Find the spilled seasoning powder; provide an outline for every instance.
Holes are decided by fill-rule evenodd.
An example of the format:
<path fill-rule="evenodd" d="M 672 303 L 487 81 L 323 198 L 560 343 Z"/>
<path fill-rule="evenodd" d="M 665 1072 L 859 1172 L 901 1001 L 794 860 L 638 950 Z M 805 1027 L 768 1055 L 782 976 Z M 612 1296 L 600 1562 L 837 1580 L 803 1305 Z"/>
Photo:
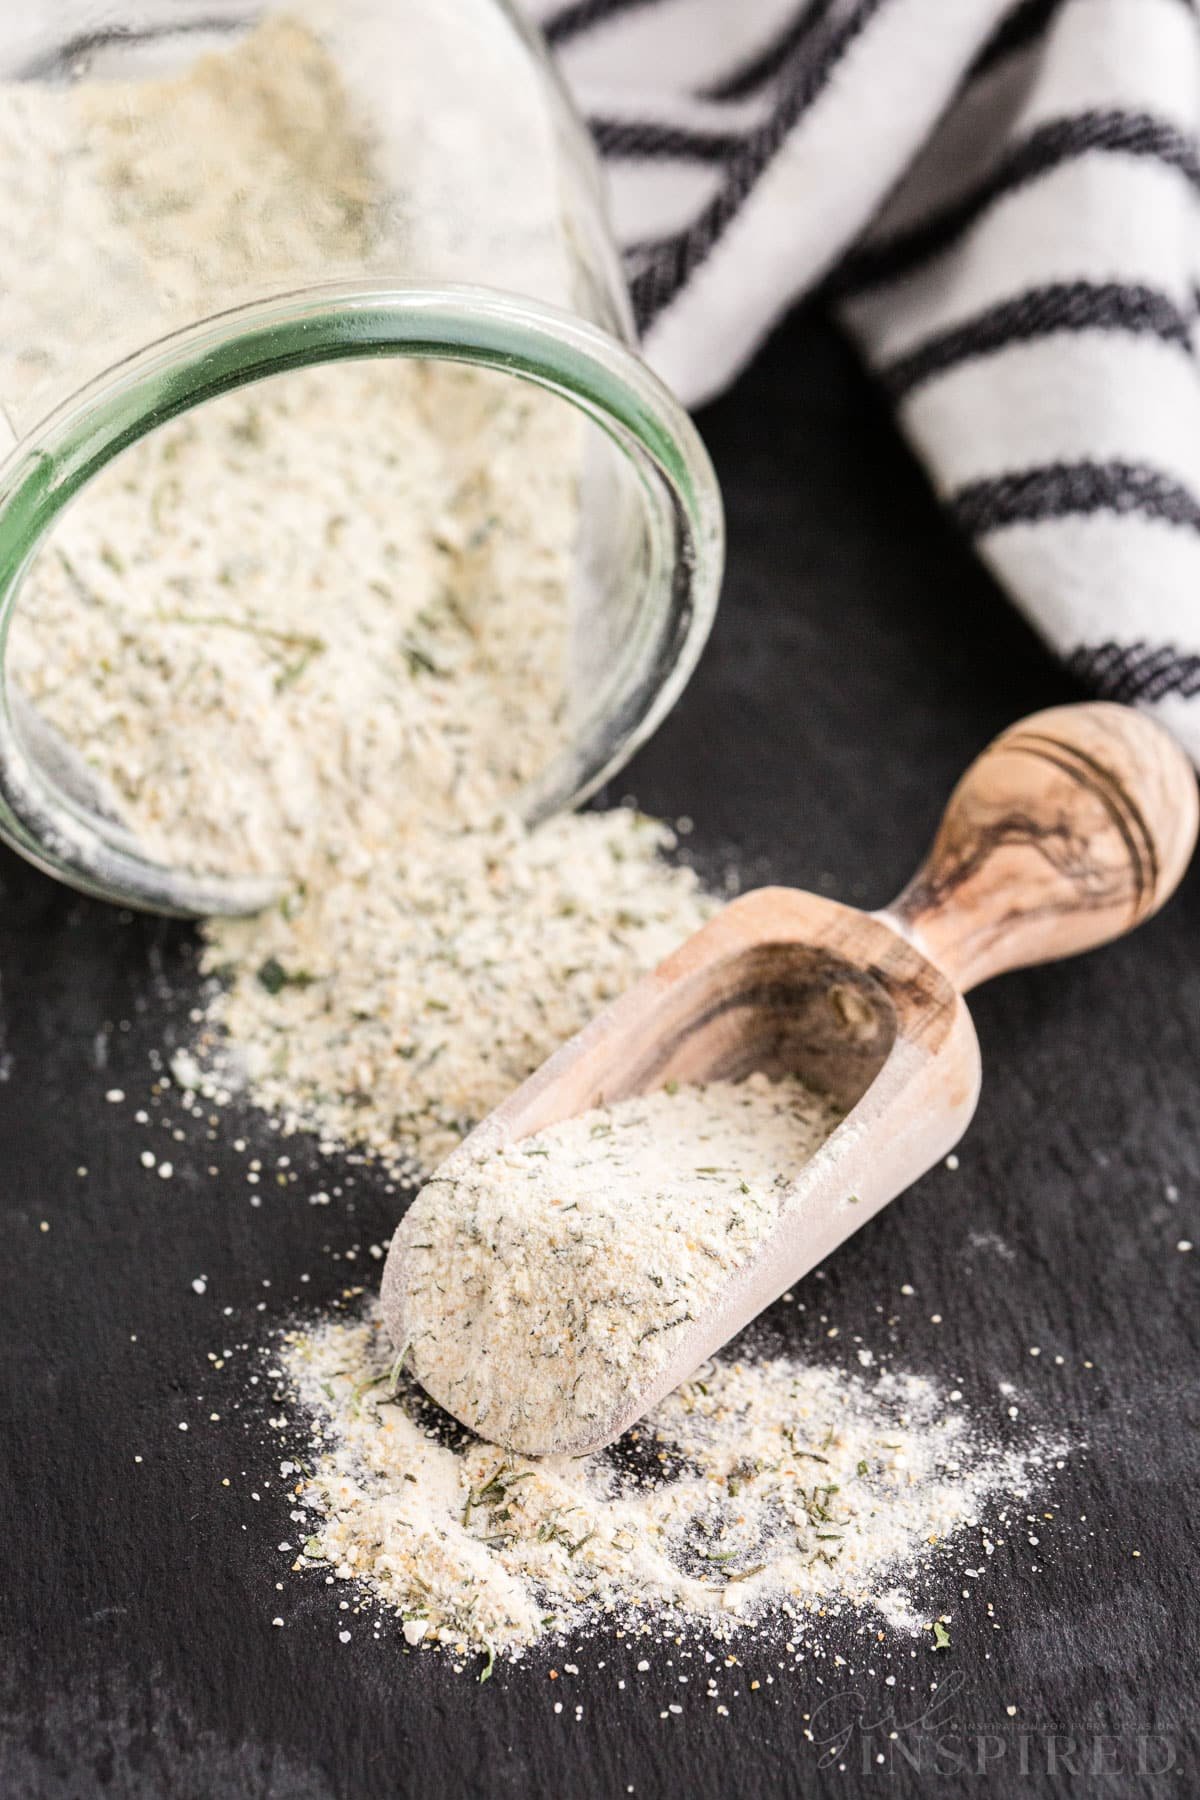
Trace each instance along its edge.
<path fill-rule="evenodd" d="M 214 997 L 189 1055 L 190 1085 L 211 1099 L 238 1091 L 294 1129 L 368 1149 L 393 1167 L 434 1167 L 466 1130 L 593 1014 L 711 914 L 692 875 L 663 861 L 672 834 L 630 812 L 551 820 L 533 832 L 515 815 L 520 793 L 574 741 L 574 710 L 597 693 L 595 622 L 575 607 L 581 419 L 565 402 L 515 378 L 455 365 L 375 360 L 297 370 L 224 396 L 154 432 L 107 467 L 63 516 L 29 573 L 12 627 L 11 668 L 25 695 L 79 759 L 102 806 L 126 824 L 145 853 L 178 867 L 283 877 L 281 903 L 254 918 L 204 927 Z M 9 390 L 40 411 L 101 344 L 115 356 L 194 317 L 343 268 L 388 276 L 415 254 L 445 267 L 462 220 L 453 206 L 414 209 L 414 193 L 454 172 L 430 144 L 402 68 L 365 96 L 343 84 L 373 80 L 369 69 L 336 67 L 321 40 L 339 10 L 327 0 L 304 0 L 167 80 L 15 84 L 0 107 L 0 216 L 14 245 L 37 238 L 38 261 L 0 295 L 0 366 Z M 552 157 L 539 154 L 537 106 L 501 160 L 471 159 L 471 183 L 497 183 L 496 269 L 551 300 L 569 302 Z M 467 70 L 461 106 L 439 129 L 473 130 Z M 88 245 L 107 251 L 106 280 L 97 284 Z"/>
<path fill-rule="evenodd" d="M 554 817 L 532 831 L 506 813 L 470 827 L 413 829 L 374 854 L 323 866 L 302 897 L 252 918 L 207 924 L 208 966 L 224 974 L 198 1047 L 209 1093 L 240 1088 L 292 1130 L 317 1129 L 328 1142 L 363 1145 L 390 1164 L 435 1168 L 467 1131 L 600 1009 L 699 927 L 716 909 L 689 869 L 671 867 L 661 856 L 675 842 L 669 829 L 626 808 L 605 813 Z"/>
<path fill-rule="evenodd" d="M 429 1392 L 457 1418 L 493 1441 L 531 1453 L 579 1446 L 607 1434 L 674 1355 L 683 1335 L 777 1223 L 789 1185 L 843 1115 L 793 1076 L 776 1083 L 757 1073 L 742 1082 L 677 1085 L 580 1115 L 503 1149 L 456 1162 L 426 1185 L 397 1230 L 385 1304 L 398 1310 L 392 1337 L 408 1346 L 410 1366 Z"/>
<path fill-rule="evenodd" d="M 576 1636 L 657 1624 L 730 1638 L 754 1627 L 795 1634 L 796 1622 L 870 1610 L 900 1628 L 921 1628 L 920 1592 L 949 1553 L 985 1566 L 998 1536 L 993 1515 L 1024 1492 L 1052 1454 L 1043 1447 L 1005 1450 L 929 1379 L 887 1371 L 871 1378 L 790 1358 L 714 1360 L 609 1450 L 585 1459 L 525 1459 L 458 1431 L 396 1364 L 379 1312 L 372 1306 L 359 1322 L 332 1321 L 287 1336 L 282 1357 L 283 1377 L 312 1423 L 295 1497 L 309 1524 L 298 1569 L 324 1564 L 335 1580 L 351 1581 L 398 1615 L 408 1639 L 516 1654 L 552 1633 Z"/>

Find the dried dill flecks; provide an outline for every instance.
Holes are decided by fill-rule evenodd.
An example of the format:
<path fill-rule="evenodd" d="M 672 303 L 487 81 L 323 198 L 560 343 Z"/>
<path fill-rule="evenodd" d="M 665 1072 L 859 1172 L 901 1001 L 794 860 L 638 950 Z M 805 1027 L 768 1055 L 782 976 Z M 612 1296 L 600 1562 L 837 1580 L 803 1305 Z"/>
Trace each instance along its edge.
<path fill-rule="evenodd" d="M 308 1517 L 299 1569 L 316 1562 L 336 1579 L 359 1583 L 403 1621 L 407 1642 L 441 1643 L 512 1656 L 546 1635 L 634 1629 L 655 1619 L 725 1639 L 778 1624 L 791 1639 L 842 1613 L 872 1612 L 913 1634 L 929 1628 L 915 1609 L 916 1591 L 935 1583 L 945 1560 L 970 1566 L 982 1593 L 995 1540 L 1005 1541 L 1005 1503 L 1022 1497 L 1059 1448 L 1034 1443 L 1002 1451 L 990 1433 L 925 1379 L 893 1373 L 872 1378 L 782 1357 L 754 1364 L 720 1357 L 641 1422 L 632 1459 L 623 1446 L 591 1458 L 530 1461 L 463 1434 L 438 1437 L 435 1408 L 406 1375 L 391 1394 L 392 1350 L 374 1307 L 359 1321 L 334 1320 L 288 1337 L 281 1355 L 285 1378 L 313 1431 L 293 1501 Z M 826 1461 L 817 1466 L 797 1454 L 817 1445 Z"/>
<path fill-rule="evenodd" d="M 583 1114 L 439 1179 L 418 1197 L 398 1229 L 394 1245 L 405 1269 L 402 1303 L 415 1373 L 439 1402 L 483 1435 L 522 1450 L 540 1452 L 601 1436 L 627 1401 L 671 1358 L 678 1332 L 699 1316 L 777 1222 L 787 1186 L 840 1120 L 838 1108 L 793 1077 L 777 1082 L 754 1074 L 744 1082 L 680 1086 Z"/>

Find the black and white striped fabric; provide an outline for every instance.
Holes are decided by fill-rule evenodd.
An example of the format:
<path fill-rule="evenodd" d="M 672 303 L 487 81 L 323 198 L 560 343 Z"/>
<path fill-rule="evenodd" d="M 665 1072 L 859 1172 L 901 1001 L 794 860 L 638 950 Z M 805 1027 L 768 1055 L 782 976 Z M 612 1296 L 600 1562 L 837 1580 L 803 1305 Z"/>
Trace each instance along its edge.
<path fill-rule="evenodd" d="M 790 302 L 820 283 L 885 385 L 946 506 L 1047 640 L 1097 693 L 1152 708 L 1200 761 L 1200 24 L 1196 0 L 570 0 L 526 0 L 545 30 L 608 163 L 613 207 L 649 360 L 690 405 L 728 384 Z"/>

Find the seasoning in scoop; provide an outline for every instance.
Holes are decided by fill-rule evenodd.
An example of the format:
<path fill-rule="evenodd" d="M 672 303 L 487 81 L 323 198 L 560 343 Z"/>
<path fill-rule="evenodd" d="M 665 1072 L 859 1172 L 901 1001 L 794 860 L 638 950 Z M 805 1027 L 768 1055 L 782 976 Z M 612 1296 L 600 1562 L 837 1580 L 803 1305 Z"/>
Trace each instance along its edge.
<path fill-rule="evenodd" d="M 573 1118 L 428 1182 L 399 1227 L 392 1252 L 400 1286 L 396 1295 L 412 1369 L 436 1400 L 474 1430 L 505 1446 L 533 1453 L 605 1434 L 626 1404 L 672 1357 L 680 1337 L 772 1229 L 791 1182 L 843 1116 L 833 1104 L 791 1076 L 777 1082 L 756 1073 L 741 1083 L 677 1084 Z"/>

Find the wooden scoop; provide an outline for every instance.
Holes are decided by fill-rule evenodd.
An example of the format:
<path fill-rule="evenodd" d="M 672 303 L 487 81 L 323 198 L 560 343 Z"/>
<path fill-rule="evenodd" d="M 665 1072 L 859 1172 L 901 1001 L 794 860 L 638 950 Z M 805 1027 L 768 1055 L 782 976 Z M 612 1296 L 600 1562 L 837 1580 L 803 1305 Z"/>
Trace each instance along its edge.
<path fill-rule="evenodd" d="M 847 1109 L 846 1117 L 788 1188 L 776 1225 L 703 1314 L 679 1332 L 674 1354 L 642 1391 L 625 1391 L 618 1412 L 585 1440 L 516 1445 L 525 1452 L 583 1454 L 612 1441 L 774 1300 L 951 1149 L 972 1117 L 980 1088 L 980 1051 L 963 993 L 994 974 L 1087 950 L 1142 923 L 1171 895 L 1187 866 L 1196 840 L 1198 805 L 1195 771 L 1166 731 L 1122 706 L 1092 703 L 1046 710 L 1007 730 L 988 747 L 959 781 L 924 865 L 889 909 L 871 915 L 807 892 L 769 887 L 740 897 L 577 1035 L 477 1127 L 441 1168 L 447 1178 L 479 1151 L 488 1152 L 592 1108 L 676 1083 L 739 1079 L 754 1071 L 797 1074 Z M 403 1250 L 396 1244 L 383 1280 L 383 1312 L 395 1344 L 406 1345 Z"/>

